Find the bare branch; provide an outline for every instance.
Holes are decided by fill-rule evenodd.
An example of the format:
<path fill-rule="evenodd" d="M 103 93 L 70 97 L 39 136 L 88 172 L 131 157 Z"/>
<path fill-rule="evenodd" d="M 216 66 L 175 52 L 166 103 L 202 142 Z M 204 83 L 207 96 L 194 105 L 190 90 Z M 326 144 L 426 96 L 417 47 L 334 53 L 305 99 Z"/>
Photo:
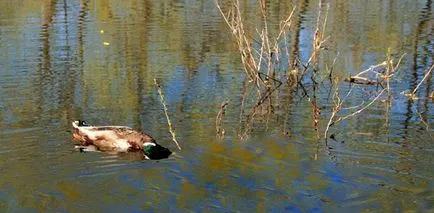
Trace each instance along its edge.
<path fill-rule="evenodd" d="M 173 143 L 174 141 L 177 146 L 180 151 L 181 149 L 181 148 L 177 140 L 176 139 L 176 135 L 172 128 L 172 124 L 169 117 L 168 112 L 167 104 L 166 104 L 164 100 L 164 96 L 162 92 L 161 88 L 156 79 L 154 77 L 154 82 L 157 88 L 158 93 L 159 93 L 161 103 L 162 103 L 164 111 L 167 121 L 167 122 L 169 129 L 170 134 L 171 132 Z"/>

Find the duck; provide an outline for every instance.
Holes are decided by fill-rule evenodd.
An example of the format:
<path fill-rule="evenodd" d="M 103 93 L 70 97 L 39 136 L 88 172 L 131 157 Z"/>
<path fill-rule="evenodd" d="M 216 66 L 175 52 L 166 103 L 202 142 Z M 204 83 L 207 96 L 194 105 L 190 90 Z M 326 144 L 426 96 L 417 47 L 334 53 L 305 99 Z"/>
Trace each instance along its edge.
<path fill-rule="evenodd" d="M 135 152 L 142 151 L 146 159 L 157 160 L 167 158 L 173 153 L 169 149 L 158 144 L 156 142 L 151 136 L 145 133 L 126 126 L 93 126 L 82 120 L 77 120 L 72 122 L 73 130 L 73 139 L 79 142 L 81 146 L 78 148 L 89 147 L 89 150 L 107 152 Z"/>

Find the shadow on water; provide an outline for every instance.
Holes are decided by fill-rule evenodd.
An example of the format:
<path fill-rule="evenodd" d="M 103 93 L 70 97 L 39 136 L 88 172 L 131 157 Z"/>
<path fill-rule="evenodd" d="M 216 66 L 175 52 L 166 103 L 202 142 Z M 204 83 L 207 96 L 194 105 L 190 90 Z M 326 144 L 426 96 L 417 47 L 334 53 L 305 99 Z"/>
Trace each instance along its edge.
<path fill-rule="evenodd" d="M 36 2 L 25 0 L 21 2 L 0 2 L 0 212 L 66 211 L 70 212 L 195 211 L 218 211 L 301 212 L 324 211 L 340 212 L 365 210 L 391 212 L 397 209 L 405 211 L 432 211 L 434 200 L 434 169 L 432 75 L 427 76 L 417 92 L 417 99 L 408 98 L 401 93 L 415 89 L 433 62 L 433 4 L 431 0 L 413 2 L 401 1 L 364 2 L 356 1 L 331 2 L 325 32 L 330 37 L 315 66 L 315 79 L 307 75 L 300 84 L 288 71 L 301 69 L 312 53 L 319 1 L 266 1 L 263 5 L 268 16 L 270 35 L 278 34 L 281 21 L 295 8 L 293 19 L 287 34 L 288 56 L 283 63 L 275 64 L 275 76 L 262 74 L 262 80 L 271 82 L 269 87 L 256 87 L 245 74 L 239 50 L 213 1 L 183 2 L 147 0 L 143 1 L 65 0 Z M 331 113 L 334 84 L 332 77 L 345 78 L 384 60 L 388 47 L 394 57 L 407 52 L 392 83 L 391 103 L 382 98 L 365 111 L 332 127 L 328 146 L 320 139 Z M 140 153 L 111 154 L 107 153 L 81 153 L 73 148 L 70 122 L 80 118 L 99 124 L 127 125 L 151 134 L 162 145 L 176 151 L 168 160 L 146 161 Z M 257 26 L 264 26 L 257 1 L 241 1 L 247 31 L 258 37 Z M 180 152 L 172 142 L 153 81 L 154 77 L 158 79 L 164 92 L 172 122 L 182 147 Z M 355 87 L 342 109 L 344 113 L 369 100 L 379 89 L 372 86 Z M 219 123 L 224 130 L 224 137 L 216 137 L 216 117 L 226 99 L 228 103 Z M 342 82 L 341 92 L 347 92 L 350 86 Z M 319 8 L 325 15 L 327 6 L 324 1 Z M 222 2 L 223 8 L 228 8 L 228 2 Z M 271 55 L 271 60 L 281 59 Z"/>

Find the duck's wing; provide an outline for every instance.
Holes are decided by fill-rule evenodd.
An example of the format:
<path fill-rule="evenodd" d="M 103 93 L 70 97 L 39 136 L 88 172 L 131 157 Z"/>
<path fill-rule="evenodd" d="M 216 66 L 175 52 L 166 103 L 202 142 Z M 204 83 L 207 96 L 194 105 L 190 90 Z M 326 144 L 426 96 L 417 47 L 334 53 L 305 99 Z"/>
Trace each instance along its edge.
<path fill-rule="evenodd" d="M 130 127 L 126 126 L 88 126 L 91 127 L 96 130 L 102 130 L 100 131 L 106 130 L 110 131 L 125 130 L 134 130 Z"/>
<path fill-rule="evenodd" d="M 118 136 L 116 137 L 120 137 L 132 134 L 137 133 L 137 131 L 129 127 L 123 126 L 90 126 L 86 127 L 79 127 L 77 128 L 78 132 L 80 132 L 84 134 L 97 135 L 99 135 L 104 134 L 102 135 L 108 134 L 112 134 Z"/>
<path fill-rule="evenodd" d="M 91 129 L 96 131 L 101 130 L 107 130 L 124 129 L 131 129 L 131 130 L 133 129 L 127 126 L 94 126 L 90 125 L 82 126 L 79 125 L 79 121 L 73 121 L 72 124 L 73 128 L 78 129 Z"/>
<path fill-rule="evenodd" d="M 83 145 L 92 145 L 96 146 L 99 150 L 104 151 L 127 151 L 130 146 L 128 139 L 134 132 L 131 128 L 127 127 L 119 128 L 119 125 L 115 128 L 112 126 L 108 127 L 108 126 L 103 127 L 99 126 L 91 126 L 87 127 L 77 127 L 73 135 L 76 140 L 81 141 Z"/>
<path fill-rule="evenodd" d="M 89 131 L 93 131 L 97 132 L 101 131 L 102 132 L 110 132 L 116 135 L 121 138 L 136 134 L 140 134 L 141 133 L 129 127 L 125 126 L 95 126 Z"/>
<path fill-rule="evenodd" d="M 127 134 L 131 133 L 136 132 L 135 130 L 127 126 L 77 126 L 79 125 L 75 122 L 72 122 L 73 128 L 78 131 L 81 132 L 103 132 L 110 131 L 117 134 Z"/>

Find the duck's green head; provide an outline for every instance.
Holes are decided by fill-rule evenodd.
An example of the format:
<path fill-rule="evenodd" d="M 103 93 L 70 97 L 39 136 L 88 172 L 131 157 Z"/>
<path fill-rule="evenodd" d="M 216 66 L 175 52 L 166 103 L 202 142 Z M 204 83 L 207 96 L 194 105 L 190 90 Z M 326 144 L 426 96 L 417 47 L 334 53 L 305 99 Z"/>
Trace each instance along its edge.
<path fill-rule="evenodd" d="M 150 159 L 155 160 L 161 159 L 168 158 L 172 153 L 169 149 L 164 147 L 160 145 L 155 143 L 151 143 L 147 142 L 148 143 L 144 143 L 143 148 L 144 153 L 146 157 Z"/>

